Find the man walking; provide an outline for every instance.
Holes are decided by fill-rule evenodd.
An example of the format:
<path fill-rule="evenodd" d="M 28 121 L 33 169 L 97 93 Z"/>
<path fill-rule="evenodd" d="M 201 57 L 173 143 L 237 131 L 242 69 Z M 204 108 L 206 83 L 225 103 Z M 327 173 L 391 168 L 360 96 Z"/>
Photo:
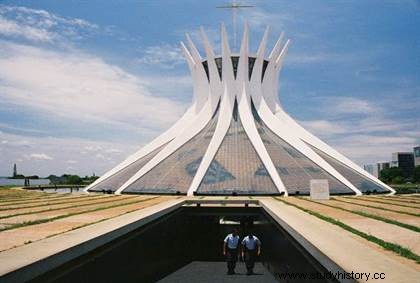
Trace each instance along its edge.
<path fill-rule="evenodd" d="M 223 255 L 226 256 L 227 266 L 228 270 L 227 274 L 230 275 L 235 274 L 235 268 L 238 256 L 239 237 L 237 228 L 235 228 L 230 235 L 229 233 L 224 240 L 223 249 Z"/>
<path fill-rule="evenodd" d="M 261 251 L 261 243 L 259 239 L 255 236 L 251 234 L 250 234 L 244 238 L 242 242 L 242 257 L 244 260 L 246 265 L 247 271 L 247 275 L 252 275 L 256 257 L 260 255 Z"/>

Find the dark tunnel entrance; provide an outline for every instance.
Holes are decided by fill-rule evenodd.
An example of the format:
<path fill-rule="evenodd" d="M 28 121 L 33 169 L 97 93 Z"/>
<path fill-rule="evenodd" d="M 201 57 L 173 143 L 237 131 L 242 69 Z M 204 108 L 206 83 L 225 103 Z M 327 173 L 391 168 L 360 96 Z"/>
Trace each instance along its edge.
<path fill-rule="evenodd" d="M 280 281 L 278 274 L 284 272 L 314 273 L 318 272 L 323 273 L 327 271 L 310 255 L 260 207 L 202 207 L 183 207 L 137 230 L 115 240 L 83 256 L 69 262 L 33 280 L 35 282 L 156 282 L 185 266 L 193 262 L 223 262 L 222 248 L 223 240 L 235 227 L 239 228 L 241 238 L 250 232 L 257 236 L 262 242 L 262 253 L 259 260 L 273 279 Z M 307 282 L 332 282 L 324 280 L 309 280 Z M 204 280 L 204 273 L 201 282 L 215 282 Z M 300 279 L 294 282 L 306 282 Z"/>

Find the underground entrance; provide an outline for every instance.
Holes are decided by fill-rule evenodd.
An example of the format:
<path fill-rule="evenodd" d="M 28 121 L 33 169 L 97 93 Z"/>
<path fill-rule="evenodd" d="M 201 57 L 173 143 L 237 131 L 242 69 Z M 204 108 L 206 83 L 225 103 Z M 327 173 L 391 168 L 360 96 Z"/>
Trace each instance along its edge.
<path fill-rule="evenodd" d="M 327 273 L 325 269 L 299 244 L 260 207 L 235 207 L 221 206 L 215 207 L 197 206 L 180 208 L 161 218 L 92 251 L 36 278 L 31 282 L 160 282 L 214 282 L 222 280 L 226 282 L 273 282 L 280 281 L 279 273 Z M 235 228 L 239 228 L 241 237 L 251 232 L 262 241 L 262 253 L 256 266 L 257 275 L 245 276 L 245 264 L 238 262 L 236 270 L 239 274 L 231 276 L 226 275 L 226 267 L 222 253 L 223 238 Z M 325 280 L 308 280 L 308 282 L 332 282 Z M 294 282 L 305 282 L 305 280 L 299 279 Z"/>

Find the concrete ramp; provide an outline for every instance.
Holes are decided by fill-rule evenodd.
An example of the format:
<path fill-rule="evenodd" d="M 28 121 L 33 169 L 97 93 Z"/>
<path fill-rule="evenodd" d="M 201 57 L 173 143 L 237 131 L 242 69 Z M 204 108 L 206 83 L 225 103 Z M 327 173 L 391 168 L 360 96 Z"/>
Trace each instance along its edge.
<path fill-rule="evenodd" d="M 237 274 L 233 275 L 226 275 L 227 270 L 225 262 L 203 262 L 197 261 L 189 264 L 157 282 L 162 283 L 173 283 L 180 282 L 178 283 L 200 282 L 204 283 L 223 282 L 239 282 L 272 283 L 277 282 L 272 274 L 260 263 L 256 263 L 254 271 L 257 274 L 248 276 L 246 274 L 245 263 L 238 263 L 236 269 Z"/>

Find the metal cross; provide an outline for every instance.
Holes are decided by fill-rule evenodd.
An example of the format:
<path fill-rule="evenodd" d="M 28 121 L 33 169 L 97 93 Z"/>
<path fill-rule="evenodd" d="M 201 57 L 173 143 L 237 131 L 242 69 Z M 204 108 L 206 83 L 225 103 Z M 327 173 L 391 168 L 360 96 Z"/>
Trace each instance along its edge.
<path fill-rule="evenodd" d="M 218 6 L 215 8 L 230 9 L 232 10 L 232 20 L 234 39 L 234 48 L 236 48 L 237 35 L 236 18 L 236 11 L 241 8 L 251 8 L 256 6 L 248 5 L 243 5 L 236 3 L 236 0 L 233 0 L 231 4 L 220 6 Z"/>

